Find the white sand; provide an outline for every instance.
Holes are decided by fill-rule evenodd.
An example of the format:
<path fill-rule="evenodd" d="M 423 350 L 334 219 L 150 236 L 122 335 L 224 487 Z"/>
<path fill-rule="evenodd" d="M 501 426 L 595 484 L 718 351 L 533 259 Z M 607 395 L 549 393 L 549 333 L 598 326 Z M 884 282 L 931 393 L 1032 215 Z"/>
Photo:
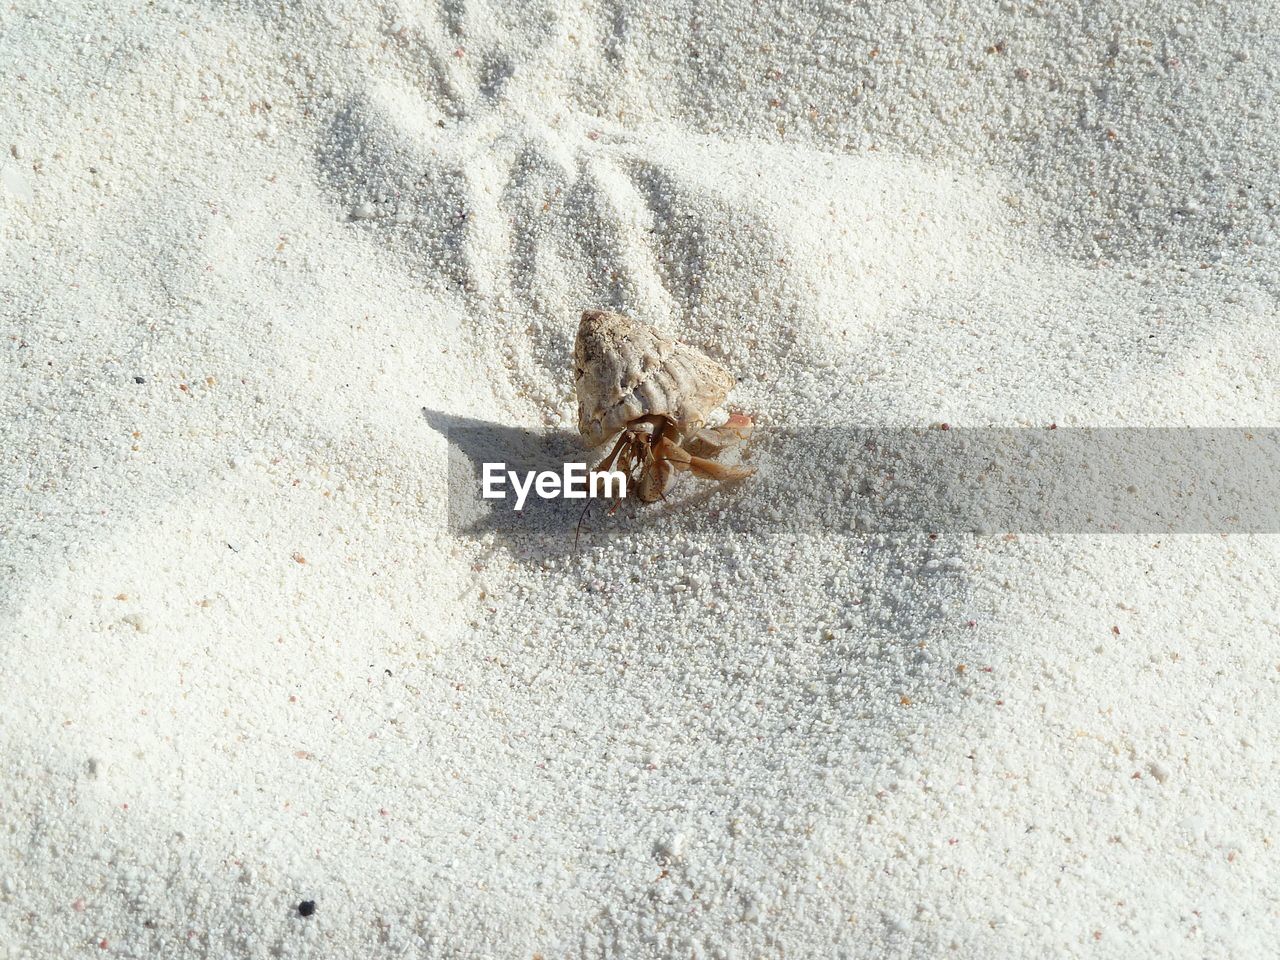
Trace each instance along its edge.
<path fill-rule="evenodd" d="M 1277 422 L 1278 35 L 1271 3 L 950 4 L 718 3 L 376 4 L 115 4 L 23 2 L 0 9 L 0 398 L 5 438 L 0 480 L 0 957 L 1264 957 L 1280 938 L 1276 744 L 1280 735 L 1280 540 L 1267 536 L 948 538 L 692 534 L 677 524 L 588 544 L 579 562 L 445 529 L 444 441 L 420 410 L 531 427 L 572 425 L 569 347 L 583 306 L 624 308 L 712 352 L 740 375 L 737 403 L 769 424 L 1265 424 Z"/>

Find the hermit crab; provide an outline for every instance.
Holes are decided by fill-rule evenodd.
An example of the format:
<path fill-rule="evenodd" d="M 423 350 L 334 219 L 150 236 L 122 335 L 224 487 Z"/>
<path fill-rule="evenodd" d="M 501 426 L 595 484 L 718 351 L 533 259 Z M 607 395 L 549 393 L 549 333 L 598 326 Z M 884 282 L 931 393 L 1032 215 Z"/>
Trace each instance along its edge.
<path fill-rule="evenodd" d="M 617 436 L 615 444 L 596 470 L 619 470 L 628 476 L 642 502 L 662 499 L 673 479 L 673 471 L 690 471 L 696 476 L 722 481 L 742 479 L 754 473 L 753 469 L 723 465 L 711 459 L 730 446 L 750 438 L 752 420 L 740 414 L 715 416 L 736 381 L 726 369 L 694 348 L 665 337 L 649 325 L 609 311 L 588 310 L 581 315 L 574 351 L 579 430 L 586 446 L 594 448 Z"/>

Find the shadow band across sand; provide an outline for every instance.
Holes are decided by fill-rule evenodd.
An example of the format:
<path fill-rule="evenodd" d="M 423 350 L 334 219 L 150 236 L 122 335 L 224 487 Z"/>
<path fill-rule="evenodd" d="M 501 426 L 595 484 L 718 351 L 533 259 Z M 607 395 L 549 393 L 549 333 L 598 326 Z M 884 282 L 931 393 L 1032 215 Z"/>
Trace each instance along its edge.
<path fill-rule="evenodd" d="M 610 515 L 611 503 L 594 501 L 588 513 L 593 527 L 661 523 L 695 528 L 707 524 L 744 533 L 793 532 L 1039 534 L 1066 533 L 1191 534 L 1280 532 L 1280 430 L 1221 428 L 822 428 L 762 430 L 743 453 L 743 462 L 755 466 L 757 474 L 743 483 L 716 485 L 682 477 L 665 502 L 639 509 L 628 504 Z M 476 535 L 489 531 L 522 539 L 543 536 L 558 542 L 578 526 L 585 500 L 543 499 L 530 490 L 519 510 L 509 483 L 501 500 L 482 497 L 482 465 L 500 462 L 505 470 L 562 473 L 566 462 L 595 466 L 601 452 L 584 450 L 573 432 L 538 432 L 423 411 L 430 424 L 448 434 L 449 524 L 453 534 Z"/>

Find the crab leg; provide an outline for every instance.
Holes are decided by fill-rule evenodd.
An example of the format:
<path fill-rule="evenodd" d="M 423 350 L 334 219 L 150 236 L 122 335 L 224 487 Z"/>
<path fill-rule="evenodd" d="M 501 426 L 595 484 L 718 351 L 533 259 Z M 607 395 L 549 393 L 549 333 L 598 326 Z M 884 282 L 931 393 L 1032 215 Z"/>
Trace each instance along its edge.
<path fill-rule="evenodd" d="M 702 457 L 690 456 L 689 467 L 696 476 L 719 481 L 728 481 L 739 480 L 751 476 L 755 473 L 755 469 L 748 467 L 735 467 L 724 465 Z"/>
<path fill-rule="evenodd" d="M 612 468 L 616 461 L 620 459 L 625 462 L 624 472 L 629 472 L 631 468 L 631 441 L 628 433 L 624 431 L 618 438 L 608 455 L 594 468 L 595 472 Z M 575 556 L 576 553 L 582 525 L 590 509 L 591 502 L 589 498 L 584 504 L 575 529 L 574 548 Z M 615 502 L 609 512 L 611 516 L 617 509 L 619 504 L 615 497 Z"/>
<path fill-rule="evenodd" d="M 755 474 L 754 468 L 730 467 L 705 458 L 692 455 L 668 439 L 664 438 L 657 451 L 660 458 L 670 463 L 678 470 L 690 470 L 697 476 L 721 481 L 738 480 Z"/>
<path fill-rule="evenodd" d="M 668 438 L 663 438 L 659 444 L 655 446 L 655 455 L 661 459 L 672 464 L 678 469 L 683 470 L 688 469 L 689 463 L 693 458 L 689 453 Z"/>
<path fill-rule="evenodd" d="M 624 431 L 619 437 L 609 454 L 595 467 L 593 472 L 598 472 L 603 470 L 612 469 L 612 464 L 619 456 L 629 441 L 628 434 Z"/>

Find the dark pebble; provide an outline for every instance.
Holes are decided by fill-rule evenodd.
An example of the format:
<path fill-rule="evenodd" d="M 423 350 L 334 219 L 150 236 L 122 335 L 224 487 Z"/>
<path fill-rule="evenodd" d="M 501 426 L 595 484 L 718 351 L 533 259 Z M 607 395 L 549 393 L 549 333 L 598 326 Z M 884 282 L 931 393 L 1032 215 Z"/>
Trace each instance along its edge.
<path fill-rule="evenodd" d="M 140 376 L 134 376 L 133 379 L 136 384 L 143 384 L 146 382 L 144 377 Z"/>
<path fill-rule="evenodd" d="M 312 900 L 306 900 L 298 903 L 298 913 L 303 917 L 308 917 L 314 914 L 316 910 L 316 902 Z"/>

